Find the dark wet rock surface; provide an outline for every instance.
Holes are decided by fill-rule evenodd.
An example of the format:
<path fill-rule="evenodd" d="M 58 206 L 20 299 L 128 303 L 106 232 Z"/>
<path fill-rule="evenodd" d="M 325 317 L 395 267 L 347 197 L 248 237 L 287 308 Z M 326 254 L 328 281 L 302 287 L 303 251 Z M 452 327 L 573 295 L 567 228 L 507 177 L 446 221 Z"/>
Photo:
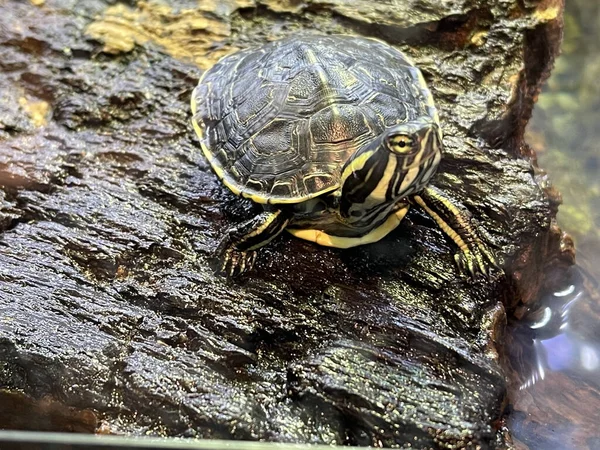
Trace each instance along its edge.
<path fill-rule="evenodd" d="M 542 283 L 541 268 L 569 265 L 572 254 L 553 222 L 557 201 L 531 163 L 522 135 L 536 93 L 560 41 L 561 2 L 464 2 L 411 1 L 415 14 L 404 16 L 396 5 L 373 7 L 372 2 L 271 2 L 267 1 L 183 2 L 176 8 L 153 3 L 67 2 L 48 0 L 40 6 L 6 0 L 0 16 L 0 191 L 0 387 L 27 395 L 24 403 L 46 399 L 80 410 L 93 409 L 105 430 L 122 433 L 238 439 L 446 448 L 504 446 L 500 421 L 506 389 L 501 360 L 505 314 L 534 299 Z M 458 276 L 453 257 L 455 248 L 424 213 L 413 209 L 399 228 L 382 242 L 348 251 L 322 248 L 284 235 L 262 253 L 249 279 L 231 282 L 214 277 L 206 261 L 225 227 L 254 213 L 252 205 L 231 195 L 217 181 L 202 158 L 190 124 L 189 97 L 202 70 L 228 51 L 296 32 L 302 29 L 375 35 L 396 44 L 421 66 L 440 109 L 447 153 L 434 183 L 468 207 L 482 224 L 508 275 L 473 281 Z"/>

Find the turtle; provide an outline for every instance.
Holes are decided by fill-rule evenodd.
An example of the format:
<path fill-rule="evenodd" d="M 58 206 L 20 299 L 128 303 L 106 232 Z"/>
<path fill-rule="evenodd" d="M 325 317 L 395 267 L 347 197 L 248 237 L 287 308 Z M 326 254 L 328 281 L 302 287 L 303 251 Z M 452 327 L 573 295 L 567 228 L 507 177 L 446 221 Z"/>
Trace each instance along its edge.
<path fill-rule="evenodd" d="M 429 184 L 442 158 L 442 133 L 439 116 L 430 91 L 421 72 L 410 59 L 397 49 L 377 39 L 348 35 L 300 34 L 242 50 L 224 57 L 203 74 L 191 97 L 192 123 L 204 155 L 218 178 L 232 193 L 262 205 L 262 212 L 251 219 L 227 229 L 216 249 L 217 272 L 229 277 L 239 276 L 252 268 L 258 249 L 268 244 L 284 230 L 299 238 L 330 247 L 347 248 L 379 241 L 398 226 L 412 205 L 423 208 L 458 247 L 455 259 L 461 273 L 489 275 L 497 260 L 479 236 L 479 228 L 469 212 L 440 190 Z"/>

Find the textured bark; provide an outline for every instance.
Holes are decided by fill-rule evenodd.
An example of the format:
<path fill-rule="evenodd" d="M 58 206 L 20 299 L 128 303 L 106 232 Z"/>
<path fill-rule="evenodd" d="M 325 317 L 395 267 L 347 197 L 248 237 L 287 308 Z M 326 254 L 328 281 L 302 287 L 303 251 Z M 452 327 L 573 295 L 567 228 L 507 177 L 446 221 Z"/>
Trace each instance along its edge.
<path fill-rule="evenodd" d="M 154 3 L 49 0 L 38 6 L 18 1 L 0 0 L 0 184 L 0 224 L 4 230 L 0 242 L 0 387 L 27 393 L 29 402 L 48 398 L 72 408 L 96 410 L 103 431 L 239 439 L 438 448 L 506 446 L 499 428 L 506 388 L 499 355 L 507 308 L 512 311 L 535 298 L 541 284 L 541 269 L 548 265 L 560 268 L 571 260 L 553 220 L 558 203 L 531 162 L 522 134 L 542 79 L 546 77 L 560 40 L 562 7 L 561 1 L 341 1 L 180 1 L 177 7 Z M 225 53 L 303 30 L 354 33 L 382 38 L 409 54 L 422 69 L 440 109 L 447 153 L 433 184 L 452 194 L 476 216 L 502 261 L 506 275 L 472 282 L 459 276 L 453 261 L 454 247 L 424 213 L 414 209 L 396 231 L 379 243 L 350 250 L 326 249 L 285 236 L 266 248 L 248 280 L 231 282 L 213 276 L 206 261 L 224 228 L 257 212 L 252 205 L 237 198 L 220 185 L 204 161 L 189 122 L 189 97 L 201 72 Z"/>

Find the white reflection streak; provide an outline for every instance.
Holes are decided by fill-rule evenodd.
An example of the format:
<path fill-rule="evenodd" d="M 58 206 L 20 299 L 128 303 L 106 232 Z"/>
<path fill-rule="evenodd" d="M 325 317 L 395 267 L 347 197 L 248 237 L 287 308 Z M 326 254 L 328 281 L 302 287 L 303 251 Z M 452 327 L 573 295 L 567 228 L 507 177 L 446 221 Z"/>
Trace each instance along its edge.
<path fill-rule="evenodd" d="M 597 370 L 600 365 L 600 359 L 596 350 L 588 345 L 582 345 L 580 352 L 581 364 L 584 369 L 588 371 L 592 371 Z"/>
<path fill-rule="evenodd" d="M 547 325 L 550 320 L 552 316 L 552 312 L 550 308 L 549 307 L 545 307 L 543 313 L 543 314 L 540 320 L 530 325 L 530 328 L 534 329 L 538 329 Z"/>
<path fill-rule="evenodd" d="M 519 390 L 524 390 L 545 379 L 544 359 L 539 355 L 543 354 L 543 347 L 538 340 L 534 340 L 534 347 L 536 358 L 536 368 L 529 379 L 519 387 Z"/>
<path fill-rule="evenodd" d="M 574 297 L 574 298 L 569 301 L 562 306 L 560 315 L 562 319 L 562 323 L 558 329 L 564 332 L 568 328 L 569 324 L 569 318 L 568 318 L 571 308 L 580 298 L 583 294 L 583 291 L 579 291 Z M 564 291 L 559 292 L 561 293 L 565 292 L 569 289 L 571 294 L 574 291 L 568 288 Z M 574 287 L 572 284 L 570 287 Z M 554 294 L 557 295 L 557 293 Z"/>
<path fill-rule="evenodd" d="M 562 306 L 561 311 L 561 315 L 562 317 L 566 317 L 572 305 L 580 299 L 584 292 L 580 291 L 570 300 Z"/>
<path fill-rule="evenodd" d="M 575 290 L 575 285 L 571 284 L 573 285 L 570 285 L 566 288 L 564 290 L 553 293 L 554 296 L 557 297 L 563 297 L 572 294 Z"/>

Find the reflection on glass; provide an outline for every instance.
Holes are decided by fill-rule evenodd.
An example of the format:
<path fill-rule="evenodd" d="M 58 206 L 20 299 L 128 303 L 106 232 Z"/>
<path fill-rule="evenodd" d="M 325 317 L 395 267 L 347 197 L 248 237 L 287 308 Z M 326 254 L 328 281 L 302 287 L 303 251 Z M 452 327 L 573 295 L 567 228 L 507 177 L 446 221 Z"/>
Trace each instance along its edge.
<path fill-rule="evenodd" d="M 509 351 L 513 366 L 522 373 L 517 393 L 513 395 L 514 410 L 508 418 L 510 427 L 516 439 L 526 443 L 531 450 L 551 448 L 580 448 L 573 442 L 579 442 L 581 434 L 589 438 L 586 421 L 593 422 L 600 419 L 600 403 L 594 394 L 600 385 L 600 325 L 593 313 L 597 301 L 598 285 L 582 268 L 573 267 L 563 287 L 541 299 L 541 306 L 520 323 L 514 323 Z M 541 434 L 553 430 L 563 430 L 553 438 L 547 435 L 541 440 Z M 586 417 L 588 408 L 597 412 L 597 417 Z"/>

